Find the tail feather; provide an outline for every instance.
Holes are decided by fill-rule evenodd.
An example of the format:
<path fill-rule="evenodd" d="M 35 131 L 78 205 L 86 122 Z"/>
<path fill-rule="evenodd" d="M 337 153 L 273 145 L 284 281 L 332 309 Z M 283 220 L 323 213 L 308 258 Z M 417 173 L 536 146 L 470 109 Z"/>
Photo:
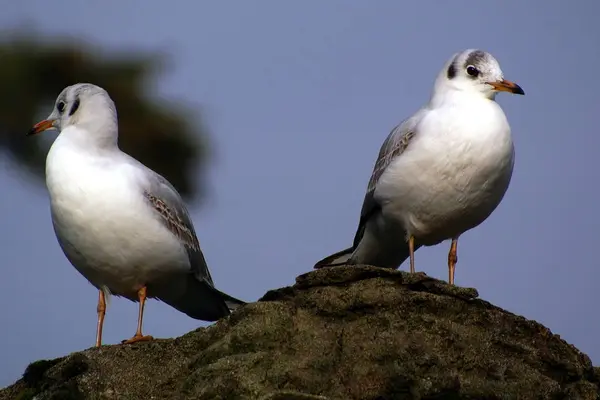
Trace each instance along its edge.
<path fill-rule="evenodd" d="M 213 289 L 220 293 L 222 299 L 223 299 L 230 311 L 233 311 L 247 303 L 243 301 L 233 297 L 217 289 Z"/>
<path fill-rule="evenodd" d="M 245 303 L 226 294 L 219 291 L 206 281 L 199 280 L 191 274 L 184 277 L 179 277 L 168 282 L 161 282 L 160 286 L 153 288 L 154 295 L 153 296 L 195 319 L 207 321 L 215 321 L 230 314 L 231 311 Z"/>
<path fill-rule="evenodd" d="M 326 257 L 319 261 L 314 265 L 314 269 L 321 269 L 319 268 L 338 266 L 348 264 L 355 248 L 351 247 L 340 251 Z"/>

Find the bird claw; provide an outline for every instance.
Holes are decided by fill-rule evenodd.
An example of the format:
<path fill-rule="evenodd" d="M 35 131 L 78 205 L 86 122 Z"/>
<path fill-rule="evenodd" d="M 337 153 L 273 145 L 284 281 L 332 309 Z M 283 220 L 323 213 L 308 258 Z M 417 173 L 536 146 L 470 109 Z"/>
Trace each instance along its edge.
<path fill-rule="evenodd" d="M 148 335 L 147 336 L 137 335 L 137 334 L 132 337 L 132 338 L 125 340 L 124 340 L 120 343 L 125 344 L 132 344 L 137 342 L 146 341 L 151 341 L 155 339 L 153 337 Z"/>

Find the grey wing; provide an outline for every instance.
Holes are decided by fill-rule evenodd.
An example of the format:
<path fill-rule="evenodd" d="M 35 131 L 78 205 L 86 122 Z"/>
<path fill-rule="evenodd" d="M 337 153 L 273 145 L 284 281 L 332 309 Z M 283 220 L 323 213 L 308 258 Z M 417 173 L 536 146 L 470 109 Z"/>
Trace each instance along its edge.
<path fill-rule="evenodd" d="M 359 225 L 354 240 L 353 248 L 356 248 L 362 238 L 367 221 L 377 212 L 380 210 L 380 206 L 374 196 L 375 189 L 380 178 L 386 169 L 394 159 L 402 154 L 408 147 L 416 132 L 415 128 L 425 110 L 421 110 L 414 115 L 396 126 L 390 133 L 384 142 L 381 147 L 371 176 L 368 185 L 366 194 L 363 203 Z"/>
<path fill-rule="evenodd" d="M 188 254 L 192 271 L 198 280 L 205 281 L 214 287 L 214 284 L 204 257 L 192 223 L 188 212 L 182 199 L 176 190 L 166 179 L 150 170 L 153 174 L 148 186 L 145 190 L 144 195 L 151 205 L 162 218 L 165 225 L 180 241 L 184 246 Z"/>

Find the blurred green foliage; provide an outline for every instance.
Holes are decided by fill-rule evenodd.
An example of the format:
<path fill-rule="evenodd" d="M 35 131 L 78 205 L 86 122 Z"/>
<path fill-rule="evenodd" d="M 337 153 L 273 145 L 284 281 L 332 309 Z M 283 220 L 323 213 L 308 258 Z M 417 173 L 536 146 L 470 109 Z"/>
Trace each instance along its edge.
<path fill-rule="evenodd" d="M 119 142 L 121 149 L 165 177 L 188 199 L 198 198 L 204 185 L 200 184 L 205 163 L 207 133 L 198 114 L 192 115 L 183 104 L 165 99 L 151 100 L 145 90 L 156 74 L 163 60 L 161 56 L 130 52 L 118 53 L 99 51 L 92 46 L 73 42 L 57 42 L 47 43 L 39 40 L 17 38 L 0 44 L 0 151 L 6 151 L 37 177 L 43 177 L 45 159 L 50 143 L 38 139 L 28 138 L 24 135 L 32 125 L 45 117 L 52 109 L 55 99 L 64 87 L 80 82 L 93 83 L 106 89 L 116 104 L 119 118 Z"/>

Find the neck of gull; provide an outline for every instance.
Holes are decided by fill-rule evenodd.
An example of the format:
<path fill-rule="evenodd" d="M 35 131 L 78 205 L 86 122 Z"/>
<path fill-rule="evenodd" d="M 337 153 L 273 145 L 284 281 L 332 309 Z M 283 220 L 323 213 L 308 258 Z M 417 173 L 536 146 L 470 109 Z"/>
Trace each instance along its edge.
<path fill-rule="evenodd" d="M 430 99 L 429 104 L 431 108 L 436 108 L 447 105 L 456 104 L 467 101 L 471 102 L 476 101 L 494 101 L 495 93 L 492 93 L 491 98 L 484 95 L 480 92 L 473 90 L 461 90 L 457 88 L 445 86 L 445 87 L 436 86 Z"/>
<path fill-rule="evenodd" d="M 94 152 L 101 152 L 118 150 L 118 129 L 116 120 L 104 119 L 102 121 L 94 120 L 84 122 L 80 122 L 75 125 L 71 125 L 62 130 L 59 136 L 61 142 L 77 147 L 83 151 Z"/>

